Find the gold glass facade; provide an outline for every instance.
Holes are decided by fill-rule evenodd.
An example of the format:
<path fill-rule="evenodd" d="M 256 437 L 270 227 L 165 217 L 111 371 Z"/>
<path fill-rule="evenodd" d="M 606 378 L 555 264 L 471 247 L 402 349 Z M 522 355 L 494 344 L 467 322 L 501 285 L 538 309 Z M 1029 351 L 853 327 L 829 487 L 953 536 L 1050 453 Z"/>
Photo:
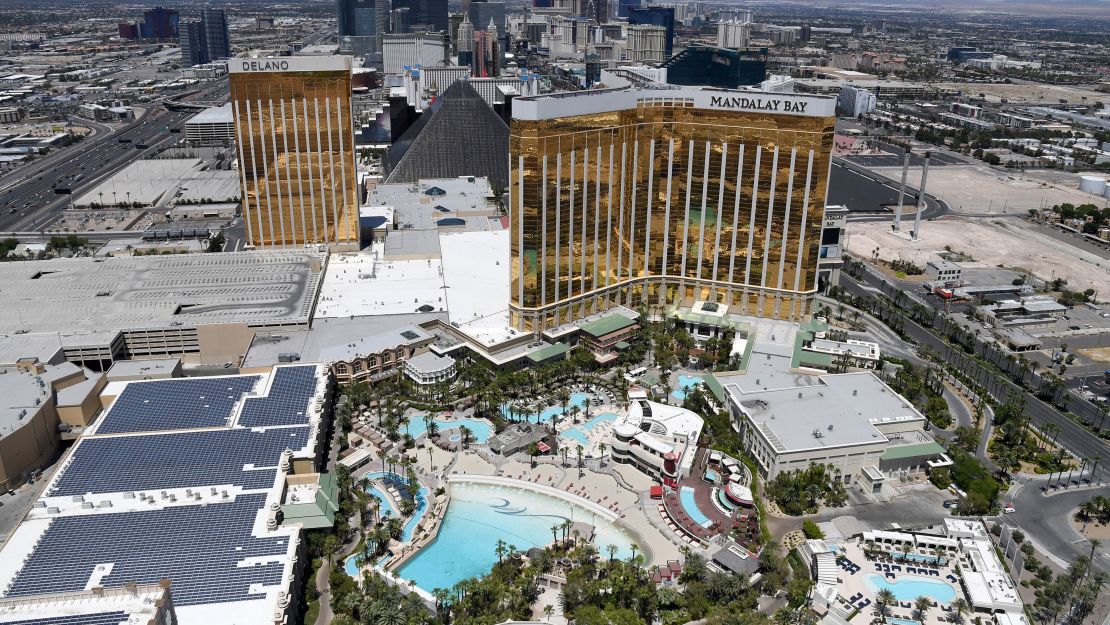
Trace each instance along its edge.
<path fill-rule="evenodd" d="M 733 312 L 795 321 L 808 317 L 816 290 L 816 270 L 835 119 L 832 115 L 805 116 L 695 106 L 693 98 L 643 98 L 620 110 L 537 119 L 513 119 L 510 140 L 511 290 L 510 317 L 516 329 L 537 332 L 619 305 L 656 309 L 708 301 L 727 304 Z"/>
<path fill-rule="evenodd" d="M 333 245 L 358 244 L 358 197 L 351 101 L 351 73 L 346 59 L 338 63 L 343 69 L 308 69 L 300 71 L 236 71 L 250 67 L 296 67 L 296 58 L 281 64 L 231 61 L 230 92 L 238 145 L 244 219 L 248 242 L 256 247 L 297 246 L 316 243 Z"/>

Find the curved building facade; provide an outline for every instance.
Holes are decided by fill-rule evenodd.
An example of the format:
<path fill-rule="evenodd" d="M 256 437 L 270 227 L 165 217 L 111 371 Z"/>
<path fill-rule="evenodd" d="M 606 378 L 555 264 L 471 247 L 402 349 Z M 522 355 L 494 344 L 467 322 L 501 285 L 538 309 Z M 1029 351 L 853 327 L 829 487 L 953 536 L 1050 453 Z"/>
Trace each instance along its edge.
<path fill-rule="evenodd" d="M 510 317 L 515 328 L 536 333 L 619 305 L 657 309 L 705 301 L 723 304 L 740 313 L 791 320 L 807 318 L 817 289 L 816 271 L 834 128 L 835 99 L 828 97 L 687 87 L 664 86 L 652 89 L 619 89 L 542 95 L 514 99 L 510 143 L 511 288 Z"/>

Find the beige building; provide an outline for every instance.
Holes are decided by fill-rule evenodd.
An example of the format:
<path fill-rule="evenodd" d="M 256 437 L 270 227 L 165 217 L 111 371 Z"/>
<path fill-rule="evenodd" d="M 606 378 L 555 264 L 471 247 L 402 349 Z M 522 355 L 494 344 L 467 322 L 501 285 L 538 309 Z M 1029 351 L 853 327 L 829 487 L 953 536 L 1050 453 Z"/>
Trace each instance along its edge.
<path fill-rule="evenodd" d="M 365 382 L 372 383 L 400 372 L 406 361 L 417 355 L 427 352 L 430 345 L 436 340 L 433 335 L 417 325 L 407 325 L 320 350 L 319 359 L 328 364 L 338 383 Z"/>
<path fill-rule="evenodd" d="M 12 365 L 0 366 L 0 394 L 5 398 L 0 411 L 0 489 L 10 489 L 22 484 L 37 470 L 50 463 L 58 450 L 60 430 L 87 426 L 100 410 L 98 396 L 106 381 L 104 376 L 93 374 L 71 363 L 48 365 L 32 358 L 21 360 Z"/>

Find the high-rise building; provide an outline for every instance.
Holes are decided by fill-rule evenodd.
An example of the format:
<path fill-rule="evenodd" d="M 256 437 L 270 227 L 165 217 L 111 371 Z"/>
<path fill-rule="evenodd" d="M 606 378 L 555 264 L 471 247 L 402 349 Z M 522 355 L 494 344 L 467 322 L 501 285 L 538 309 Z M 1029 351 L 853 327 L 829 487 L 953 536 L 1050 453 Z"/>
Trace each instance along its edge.
<path fill-rule="evenodd" d="M 617 10 L 618 17 L 627 18 L 632 10 L 641 6 L 641 0 L 618 0 Z"/>
<path fill-rule="evenodd" d="M 666 59 L 666 29 L 660 26 L 648 25 L 634 25 L 627 28 L 627 52 L 628 60 L 637 63 L 660 63 Z"/>
<path fill-rule="evenodd" d="M 666 57 L 670 57 L 673 53 L 673 48 L 675 17 L 675 11 L 673 7 L 649 7 L 645 8 L 633 8 L 629 14 L 629 24 L 636 25 L 653 25 L 665 28 L 664 51 Z"/>
<path fill-rule="evenodd" d="M 380 51 L 380 37 L 388 31 L 389 23 L 389 8 L 387 0 L 337 0 L 338 33 L 341 49 L 354 55 L 361 56 Z"/>
<path fill-rule="evenodd" d="M 166 39 L 174 39 L 178 38 L 179 16 L 178 11 L 160 7 L 144 11 L 143 19 L 139 27 L 141 38 Z"/>
<path fill-rule="evenodd" d="M 464 13 L 464 17 L 458 28 L 456 47 L 457 45 L 458 64 L 470 67 L 474 57 L 474 30 L 473 23 L 469 20 L 469 16 Z"/>
<path fill-rule="evenodd" d="M 404 34 L 409 33 L 411 29 L 410 9 L 403 7 L 392 10 L 391 27 L 391 33 Z"/>
<path fill-rule="evenodd" d="M 204 25 L 198 20 L 187 20 L 179 24 L 179 41 L 182 58 L 182 66 L 187 67 L 203 64 L 208 62 L 206 54 Z"/>
<path fill-rule="evenodd" d="M 751 23 L 728 20 L 717 23 L 717 46 L 723 48 L 746 48 L 750 45 L 751 33 Z"/>
<path fill-rule="evenodd" d="M 496 77 L 500 75 L 501 57 L 501 52 L 495 24 L 491 21 L 485 30 L 475 31 L 474 36 L 474 50 L 472 64 L 472 75 L 476 77 Z"/>
<path fill-rule="evenodd" d="M 383 54 L 383 72 L 387 74 L 403 74 L 406 67 L 411 68 L 429 66 L 446 65 L 447 55 L 447 47 L 444 34 L 415 32 L 408 34 L 390 34 L 383 36 L 382 48 Z"/>
<path fill-rule="evenodd" d="M 654 85 L 651 89 L 611 89 L 515 98 L 510 138 L 511 324 L 522 331 L 540 332 L 618 305 L 659 310 L 669 306 L 688 307 L 698 302 L 728 305 L 733 312 L 783 319 L 802 320 L 812 313 L 824 202 L 833 143 L 835 98 L 830 97 Z"/>
<path fill-rule="evenodd" d="M 225 11 L 218 9 L 204 8 L 201 12 L 200 20 L 191 20 L 181 23 L 179 31 L 183 66 L 189 66 L 208 63 L 217 60 L 226 59 L 231 56 L 227 21 Z"/>
<path fill-rule="evenodd" d="M 424 30 L 430 32 L 448 32 L 449 25 L 448 20 L 448 9 L 447 0 L 393 0 L 393 8 L 410 8 L 410 18 L 412 31 Z"/>
<path fill-rule="evenodd" d="M 768 48 L 740 50 L 701 45 L 693 45 L 685 48 L 678 54 L 668 59 L 663 65 L 668 71 L 667 82 L 677 85 L 706 86 L 733 89 L 740 87 L 759 85 L 767 78 Z"/>
<path fill-rule="evenodd" d="M 358 200 L 351 99 L 351 56 L 308 56 L 230 60 L 229 65 L 230 93 L 235 122 L 245 227 L 248 244 L 262 248 L 322 243 L 337 246 L 358 245 Z"/>
<path fill-rule="evenodd" d="M 497 1 L 472 1 L 469 6 L 468 13 L 471 23 L 479 27 L 486 27 L 492 19 L 496 27 L 498 39 L 504 37 L 506 33 L 506 24 L 505 3 Z"/>
<path fill-rule="evenodd" d="M 228 23 L 225 11 L 221 9 L 205 8 L 201 12 L 201 21 L 204 27 L 207 62 L 230 58 L 231 54 Z"/>
<path fill-rule="evenodd" d="M 130 40 L 134 40 L 139 38 L 139 26 L 134 23 L 121 23 L 118 24 L 118 34 L 121 39 Z"/>

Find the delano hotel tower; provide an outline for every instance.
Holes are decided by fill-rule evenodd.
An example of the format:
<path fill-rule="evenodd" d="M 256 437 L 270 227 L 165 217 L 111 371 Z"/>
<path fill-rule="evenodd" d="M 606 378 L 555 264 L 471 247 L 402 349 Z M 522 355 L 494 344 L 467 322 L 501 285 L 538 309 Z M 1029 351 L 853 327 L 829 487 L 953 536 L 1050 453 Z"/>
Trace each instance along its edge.
<path fill-rule="evenodd" d="M 335 56 L 327 57 L 289 57 L 229 60 L 230 95 L 235 121 L 247 242 L 259 248 L 322 243 L 340 247 L 358 244 L 358 209 L 351 100 L 351 57 Z"/>
<path fill-rule="evenodd" d="M 510 315 L 513 327 L 536 333 L 618 305 L 657 311 L 703 301 L 727 304 L 733 312 L 791 320 L 809 316 L 816 291 L 817 261 L 834 129 L 835 99 L 830 97 L 661 85 L 657 88 L 632 88 L 552 94 L 514 99 L 510 141 L 511 289 Z"/>

